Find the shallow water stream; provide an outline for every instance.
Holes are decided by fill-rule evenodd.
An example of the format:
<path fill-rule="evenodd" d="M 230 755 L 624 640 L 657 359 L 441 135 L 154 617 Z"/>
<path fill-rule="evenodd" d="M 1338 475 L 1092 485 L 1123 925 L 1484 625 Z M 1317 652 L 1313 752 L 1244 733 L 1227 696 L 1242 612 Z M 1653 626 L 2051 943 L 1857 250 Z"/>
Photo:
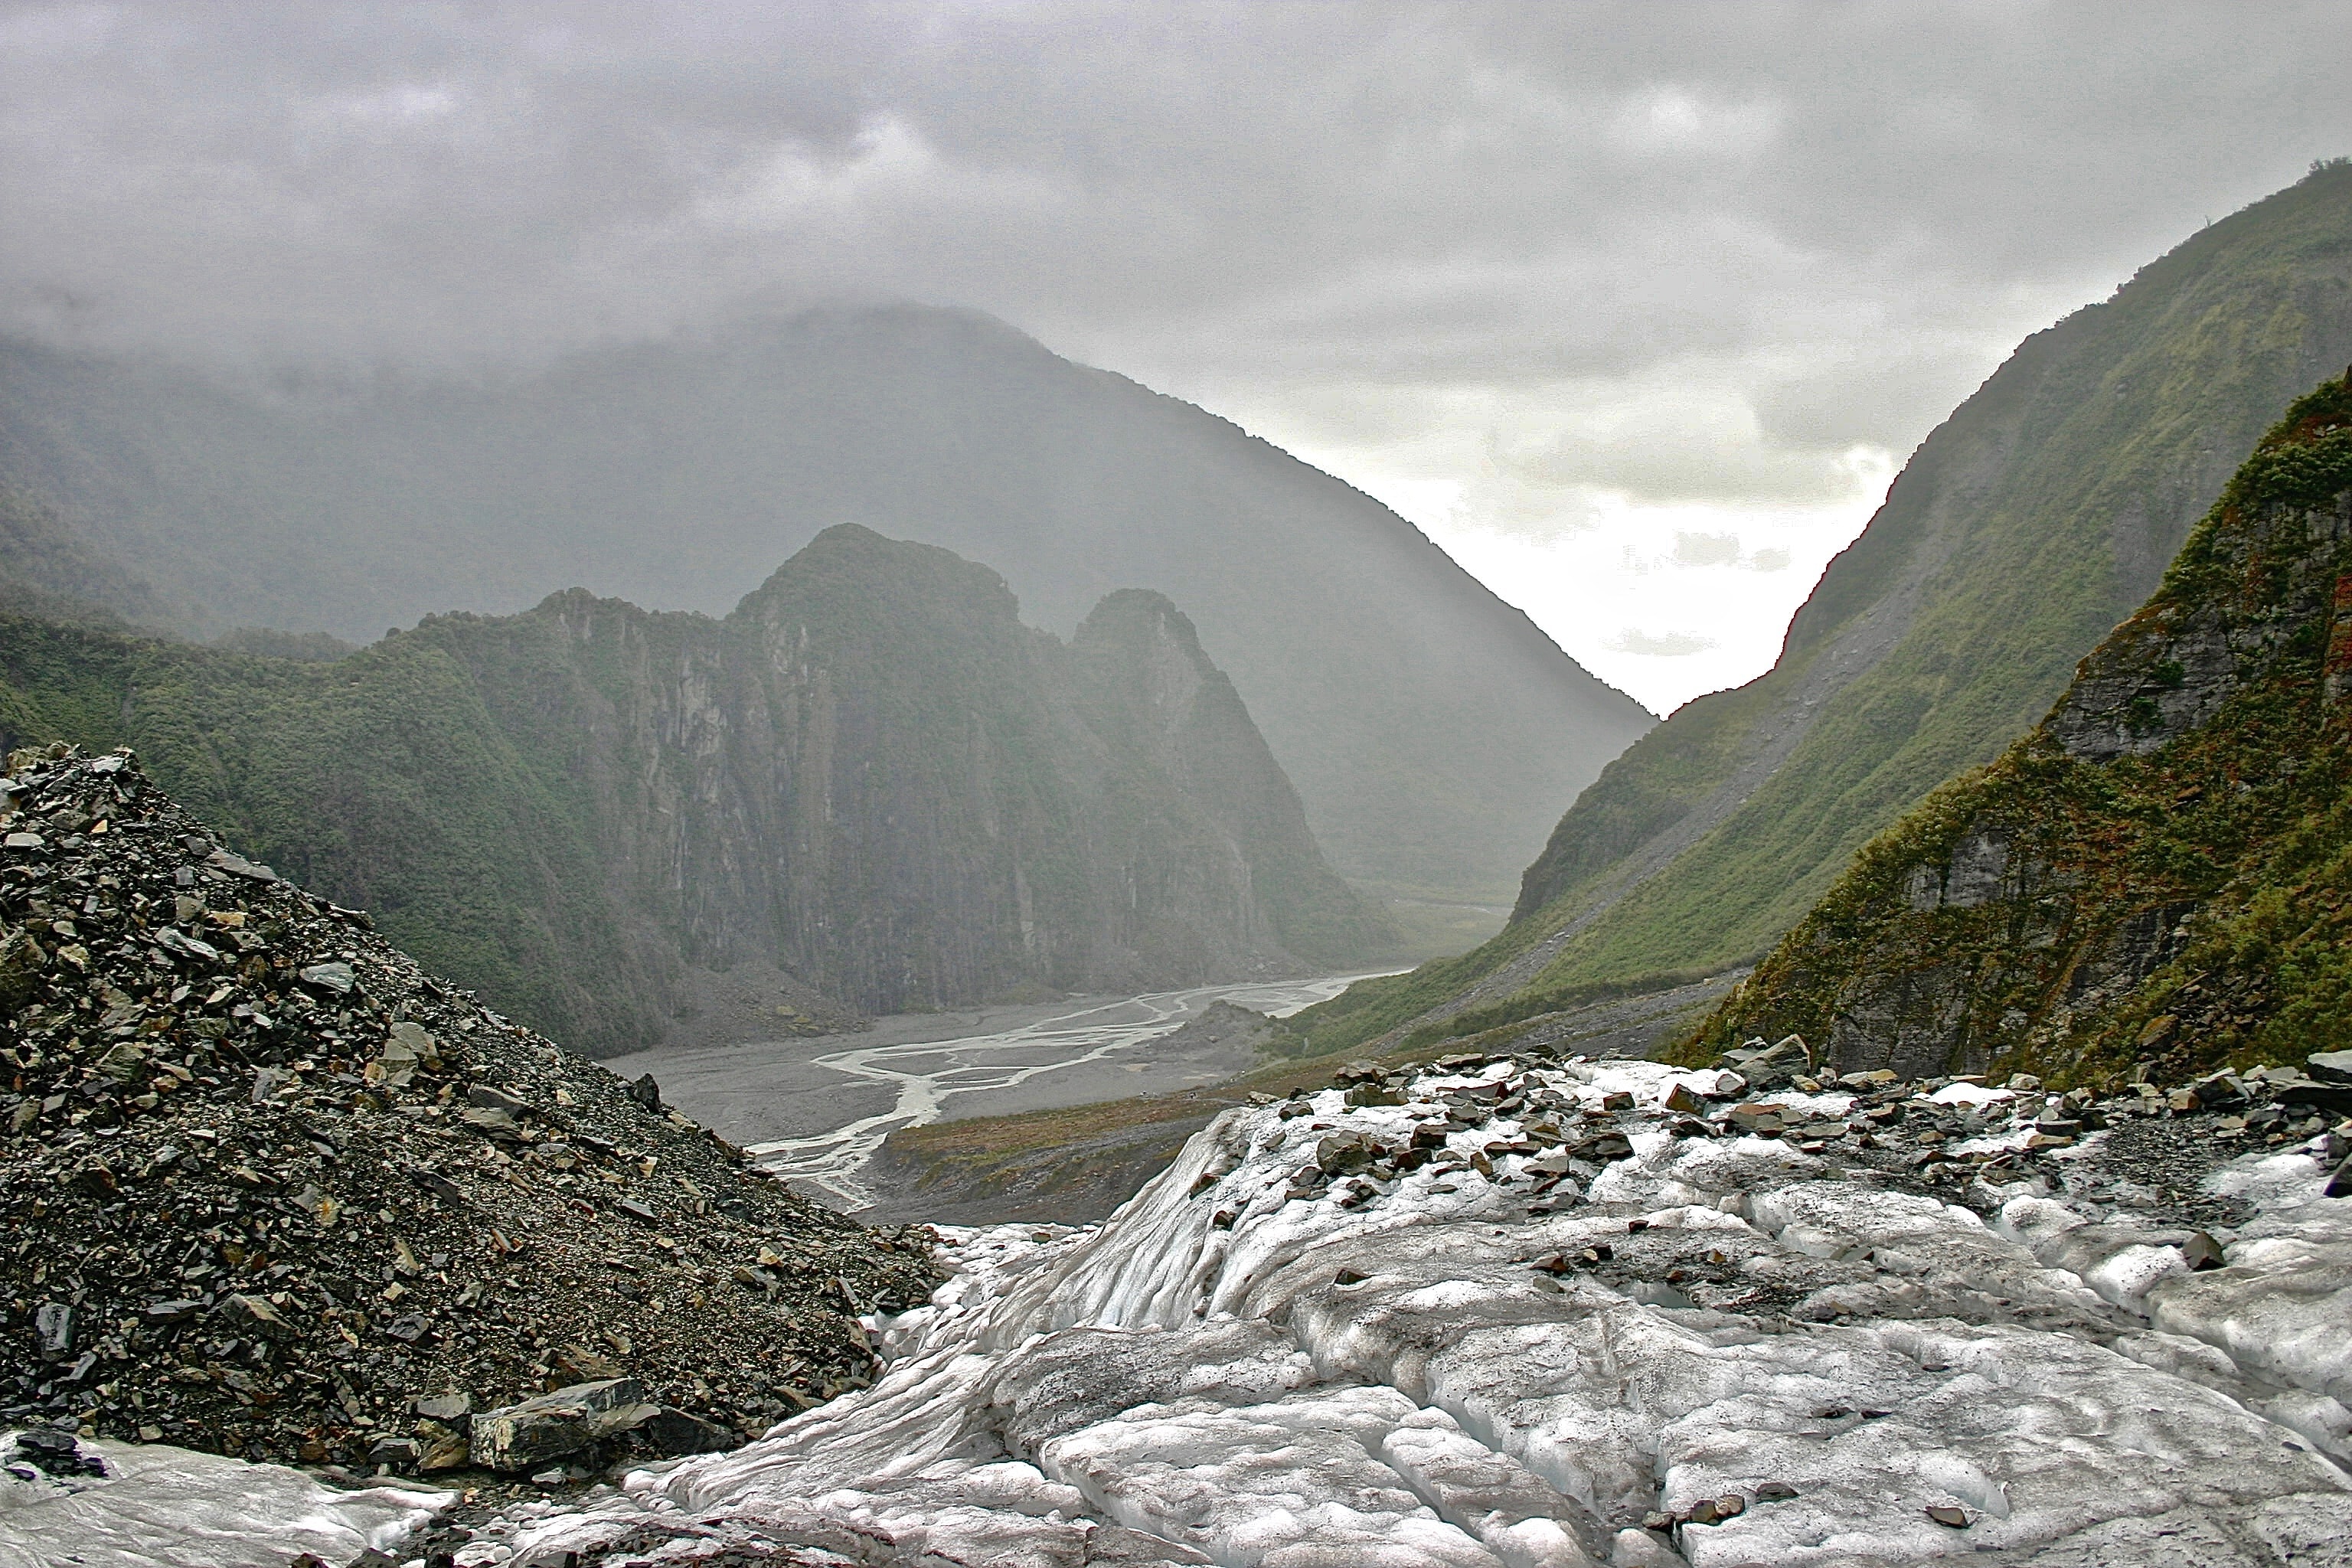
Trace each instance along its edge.
<path fill-rule="evenodd" d="M 888 1104 L 820 1132 L 751 1143 L 747 1151 L 763 1164 L 805 1187 L 819 1188 L 855 1206 L 870 1200 L 856 1175 L 892 1131 L 952 1116 L 1006 1113 L 1182 1087 L 1228 1077 L 1234 1064 L 1154 1062 L 1146 1048 L 1218 1000 L 1283 1017 L 1336 994 L 1361 975 L 1250 984 L 1227 984 L 1086 1002 L 1003 1029 L 938 1039 L 849 1047 L 808 1059 L 805 1066 L 889 1091 Z"/>

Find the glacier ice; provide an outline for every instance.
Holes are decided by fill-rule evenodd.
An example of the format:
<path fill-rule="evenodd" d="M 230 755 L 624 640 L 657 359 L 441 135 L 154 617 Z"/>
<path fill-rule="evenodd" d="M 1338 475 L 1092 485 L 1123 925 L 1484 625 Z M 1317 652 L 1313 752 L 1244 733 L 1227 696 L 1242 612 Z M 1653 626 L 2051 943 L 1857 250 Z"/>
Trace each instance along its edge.
<path fill-rule="evenodd" d="M 392 1550 L 453 1500 L 455 1493 L 409 1487 L 335 1489 L 289 1468 L 243 1461 L 166 1446 L 83 1439 L 79 1449 L 103 1468 L 103 1475 L 52 1479 L 27 1464 L 12 1463 L 0 1472 L 0 1568 L 272 1568 L 305 1552 L 341 1564 L 368 1549 Z M 15 1455 L 15 1433 L 6 1434 L 5 1461 Z"/>
<path fill-rule="evenodd" d="M 1978 1187 L 1985 1213 L 1913 1190 L 1822 1142 L 1755 1136 L 1665 1108 L 1746 1086 L 1641 1062 L 1497 1063 L 1402 1084 L 1400 1105 L 1349 1105 L 1340 1090 L 1223 1114 L 1110 1221 L 1081 1230 L 1014 1225 L 944 1233 L 951 1276 L 924 1308 L 869 1324 L 888 1362 L 876 1384 L 787 1421 L 743 1449 L 643 1468 L 583 1500 L 515 1508 L 488 1529 L 519 1568 L 593 1553 L 654 1523 L 681 1542 L 786 1541 L 872 1564 L 1213 1564 L 1239 1568 L 1867 1568 L 1951 1559 L 2052 1568 L 2119 1564 L 2352 1565 L 2352 1200 L 2326 1199 L 2319 1163 L 2294 1151 L 2230 1163 L 2211 1184 L 2254 1215 L 2221 1239 L 2224 1267 L 2192 1269 L 2184 1232 L 2116 1198 L 2026 1178 Z M 2007 1147 L 2027 1137 L 2032 1096 L 1951 1096 Z M 1769 1096 L 1790 1122 L 1847 1115 L 1854 1095 Z"/>

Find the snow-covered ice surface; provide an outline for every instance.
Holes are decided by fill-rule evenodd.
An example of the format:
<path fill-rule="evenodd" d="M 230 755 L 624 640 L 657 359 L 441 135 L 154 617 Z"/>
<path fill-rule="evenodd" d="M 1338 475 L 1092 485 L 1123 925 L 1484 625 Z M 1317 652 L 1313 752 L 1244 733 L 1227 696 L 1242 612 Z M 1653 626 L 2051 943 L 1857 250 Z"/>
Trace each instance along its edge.
<path fill-rule="evenodd" d="M 1853 1094 L 1762 1096 L 1801 1136 L 1745 1136 L 1738 1118 L 1669 1112 L 1664 1099 L 1742 1086 L 1643 1063 L 1505 1064 L 1413 1079 L 1400 1104 L 1349 1107 L 1340 1092 L 1223 1114 L 1115 1217 L 1082 1231 L 1015 1225 L 948 1235 L 951 1277 L 925 1308 L 872 1325 L 889 1362 L 877 1384 L 786 1422 L 745 1448 L 636 1471 L 601 1495 L 515 1510 L 485 1529 L 460 1562 L 646 1561 L 785 1542 L 859 1563 L 1080 1568 L 1087 1564 L 1217 1563 L 1237 1568 L 1526 1568 L 1912 1564 L 1950 1557 L 1990 1565 L 2352 1568 L 2352 1200 L 2326 1199 L 2319 1163 L 2295 1151 L 2238 1159 L 2210 1184 L 2253 1216 L 2226 1236 L 2226 1267 L 2191 1271 L 2188 1231 L 2132 1208 L 2130 1184 L 2026 1181 L 1980 1192 L 1984 1215 L 1930 1194 L 1822 1128 L 1857 1107 Z M 2004 1148 L 2025 1140 L 2035 1096 L 1953 1096 Z M 2097 1131 L 2063 1155 L 2096 1156 Z"/>
<path fill-rule="evenodd" d="M 79 1451 L 101 1464 L 106 1474 L 55 1479 L 16 1459 L 13 1433 L 0 1441 L 0 1568 L 280 1568 L 306 1551 L 333 1563 L 346 1563 L 367 1549 L 394 1550 L 455 1496 L 410 1487 L 335 1490 L 296 1470 L 173 1447 L 84 1439 Z"/>
<path fill-rule="evenodd" d="M 1666 1113 L 1660 1102 L 1678 1083 L 1706 1094 L 1713 1079 L 1643 1063 L 1572 1064 L 1415 1079 L 1402 1105 L 1351 1108 L 1332 1089 L 1286 1119 L 1272 1107 L 1228 1111 L 1112 1220 L 1079 1233 L 1007 1226 L 950 1237 L 954 1276 L 926 1308 L 877 1326 L 892 1363 L 878 1384 L 784 1424 L 746 1449 L 635 1473 L 604 1500 L 514 1524 L 515 1563 L 551 1563 L 654 1521 L 713 1541 L 750 1526 L 874 1563 L 1213 1563 L 1240 1568 L 1566 1568 L 1580 1564 L 1911 1564 L 1949 1556 L 1998 1564 L 2352 1565 L 2352 1204 L 2322 1197 L 2319 1164 L 2301 1153 L 2251 1156 L 2222 1170 L 2218 1186 L 2255 1207 L 2217 1270 L 2189 1271 L 2185 1236 L 2063 1188 L 2011 1196 L 1989 1219 L 1823 1152 Z M 1304 1167 L 1346 1165 L 1348 1134 L 1393 1154 L 1420 1135 L 1426 1152 L 1315 1191 Z M 1512 1116 L 1465 1117 L 1459 1091 L 1507 1078 Z M 1770 1096 L 1789 1121 L 1843 1115 L 1853 1096 Z M 1942 1100 L 2006 1112 L 2006 1094 Z M 1602 1119 L 1605 1094 L 1635 1102 Z"/>

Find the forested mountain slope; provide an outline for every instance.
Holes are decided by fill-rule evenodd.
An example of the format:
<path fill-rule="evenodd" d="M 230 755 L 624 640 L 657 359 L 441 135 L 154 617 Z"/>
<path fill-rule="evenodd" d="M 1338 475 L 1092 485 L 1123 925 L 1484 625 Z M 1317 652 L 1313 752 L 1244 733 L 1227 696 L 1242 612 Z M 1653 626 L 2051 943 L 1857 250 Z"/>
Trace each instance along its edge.
<path fill-rule="evenodd" d="M 949 548 L 1002 570 L 1032 622 L 1067 636 L 1107 592 L 1149 587 L 1183 605 L 1298 789 L 1316 833 L 1342 871 L 1391 884 L 1500 899 L 1567 803 L 1654 720 L 1571 661 L 1546 637 L 1382 505 L 1200 409 L 1061 358 L 1003 323 L 971 313 L 910 308 L 814 313 L 672 342 L 603 349 L 504 380 L 230 384 L 180 371 L 0 344 L 0 478 L 48 504 L 105 552 L 170 591 L 190 636 L 248 624 L 365 640 L 436 611 L 511 612 L 569 583 L 649 605 L 721 614 L 750 583 L 827 526 L 849 521 Z"/>
<path fill-rule="evenodd" d="M 1112 595 L 1067 643 L 1022 624 L 1002 578 L 948 552 L 843 525 L 820 535 L 721 621 L 567 591 L 517 616 L 441 616 L 334 663 L 257 658 L 25 619 L 0 620 L 0 741 L 132 744 L 157 778 L 222 829 L 235 848 L 381 921 L 387 933 L 508 1010 L 580 1048 L 604 1052 L 649 1042 L 692 1003 L 700 973 L 767 973 L 790 1001 L 885 1012 L 1053 989 L 1145 989 L 1348 963 L 1394 942 L 1392 927 L 1323 862 L 1294 792 L 1184 616 L 1157 594 Z"/>
<path fill-rule="evenodd" d="M 145 584 L 76 536 L 45 504 L 0 482 L 0 612 L 111 626 L 160 624 L 172 618 L 172 612 Z"/>
<path fill-rule="evenodd" d="M 1844 1070 L 1891 1066 L 1906 1076 L 2019 1068 L 2069 1079 L 2128 1068 L 2143 1055 L 2164 1082 L 2226 1063 L 2294 1062 L 2352 1039 L 2352 374 L 2296 402 L 2246 463 L 2180 553 L 2154 598 L 2092 653 L 2049 718 L 1992 764 L 1938 791 L 1876 842 L 1685 1047 L 1705 1055 L 1756 1034 L 1803 1033 Z"/>
<path fill-rule="evenodd" d="M 1949 776 L 1990 758 L 2049 709 L 2082 656 L 2146 596 L 2244 452 L 2288 401 L 2352 359 L 2352 167 L 2336 163 L 2198 234 L 2097 304 L 2032 337 L 1919 448 L 1862 537 L 1834 561 L 1795 619 L 1775 668 L 1748 686 L 1689 703 L 1618 759 L 1574 804 L 1526 877 L 1512 926 L 1475 953 L 1353 990 L 1304 1017 L 1318 1042 L 1335 1047 L 1383 1034 L 1493 1026 L 1602 990 L 1720 972 L 1758 957 L 1802 917 L 1863 846 Z"/>

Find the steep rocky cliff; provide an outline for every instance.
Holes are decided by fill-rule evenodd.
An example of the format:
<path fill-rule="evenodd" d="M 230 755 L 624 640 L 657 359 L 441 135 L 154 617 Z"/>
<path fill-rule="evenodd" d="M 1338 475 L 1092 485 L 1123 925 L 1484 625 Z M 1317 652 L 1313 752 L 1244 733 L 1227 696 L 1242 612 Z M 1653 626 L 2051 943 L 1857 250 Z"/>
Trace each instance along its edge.
<path fill-rule="evenodd" d="M 714 972 L 763 976 L 790 1011 L 932 1007 L 1054 989 L 1144 989 L 1339 963 L 1393 938 L 1385 921 L 1323 864 L 1290 786 L 1182 616 L 1156 595 L 1115 595 L 1069 645 L 1024 625 L 1001 578 L 949 552 L 845 525 L 826 531 L 721 621 L 564 592 L 519 616 L 441 616 L 334 664 L 247 658 L 25 621 L 0 624 L 0 728 L 9 743 L 56 739 L 137 746 L 159 778 L 226 830 L 236 847 L 334 900 L 368 910 L 422 956 L 569 1044 L 605 1051 L 656 1039 Z"/>
<path fill-rule="evenodd" d="M 1747 687 L 1692 701 L 1633 745 L 1578 798 L 1525 876 L 1512 925 L 1475 953 L 1353 990 L 1303 1019 L 1327 1049 L 1387 1034 L 1463 1032 L 1532 1016 L 1603 992 L 1716 976 L 1758 958 L 1802 917 L 1864 845 L 1960 769 L 1986 763 L 2050 708 L 2079 659 L 2154 589 L 2167 563 L 2281 406 L 2352 358 L 2352 166 L 2334 165 L 2198 233 L 2115 292 L 2032 338 L 1919 448 L 1860 538 L 1833 562 L 1793 621 L 1776 668 Z"/>
<path fill-rule="evenodd" d="M 1803 1034 L 1843 1070 L 1888 1067 L 1905 1075 L 2020 1068 L 2072 1079 L 2147 1062 L 2168 1080 L 2210 1064 L 2292 1060 L 2352 1039 L 2352 373 L 2295 402 L 2239 471 L 2146 605 L 2089 656 L 2047 720 L 1989 767 L 1948 784 L 1866 849 L 1824 899 L 1684 1048 L 1697 1057 L 1757 1035 Z"/>

